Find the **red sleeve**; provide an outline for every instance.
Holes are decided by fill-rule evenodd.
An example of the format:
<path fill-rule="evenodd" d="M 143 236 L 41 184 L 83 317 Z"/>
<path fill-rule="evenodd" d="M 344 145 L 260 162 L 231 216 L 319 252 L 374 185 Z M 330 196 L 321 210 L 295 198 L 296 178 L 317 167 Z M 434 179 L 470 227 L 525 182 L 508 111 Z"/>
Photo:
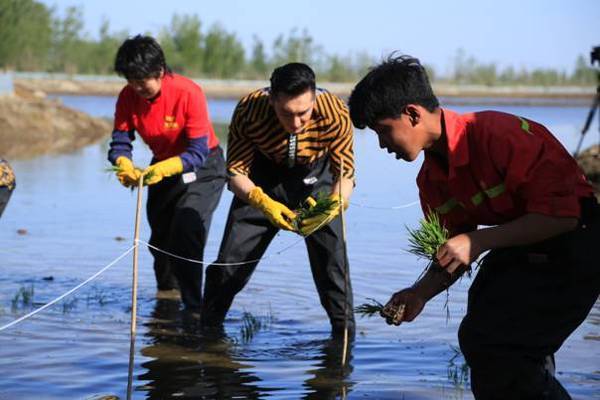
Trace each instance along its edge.
<path fill-rule="evenodd" d="M 545 127 L 532 121 L 514 116 L 510 116 L 490 126 L 488 136 L 487 151 L 495 166 L 505 178 L 505 185 L 508 192 L 514 193 L 519 200 L 523 202 L 526 212 L 559 217 L 580 217 L 579 199 L 577 193 L 578 176 L 571 157 Z"/>
<path fill-rule="evenodd" d="M 202 89 L 197 85 L 194 84 L 190 86 L 187 103 L 186 116 L 185 131 L 187 138 L 192 139 L 203 137 L 210 137 L 211 123 L 209 117 L 206 99 Z"/>
<path fill-rule="evenodd" d="M 132 98 L 127 86 L 122 89 L 119 95 L 117 100 L 115 113 L 114 120 L 114 130 L 127 132 L 135 129 L 135 128 L 132 122 L 131 115 L 132 103 L 131 105 Z"/>

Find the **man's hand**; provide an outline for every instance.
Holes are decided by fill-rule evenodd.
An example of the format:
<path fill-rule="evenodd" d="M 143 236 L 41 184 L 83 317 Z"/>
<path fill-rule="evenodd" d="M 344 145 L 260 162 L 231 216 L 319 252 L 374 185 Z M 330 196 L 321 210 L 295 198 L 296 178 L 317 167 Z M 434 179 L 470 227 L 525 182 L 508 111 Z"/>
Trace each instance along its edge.
<path fill-rule="evenodd" d="M 152 185 L 158 183 L 164 178 L 179 174 L 183 172 L 183 164 L 181 158 L 177 156 L 172 157 L 156 163 L 148 167 L 143 171 L 144 178 L 144 183 L 148 185 Z"/>
<path fill-rule="evenodd" d="M 486 250 L 479 245 L 475 231 L 470 233 L 460 234 L 451 238 L 438 249 L 436 256 L 436 258 L 440 266 L 445 268 L 451 275 L 459 266 L 463 265 L 467 266 L 477 259 L 482 252 Z"/>
<path fill-rule="evenodd" d="M 411 287 L 412 288 L 406 288 L 394 294 L 380 313 L 389 325 L 399 325 L 403 322 L 409 322 L 415 319 L 420 314 L 424 307 L 426 300 L 415 288 Z"/>
<path fill-rule="evenodd" d="M 294 231 L 294 228 L 292 224 L 293 220 L 296 218 L 296 214 L 283 204 L 272 199 L 266 194 L 263 191 L 260 187 L 256 186 L 248 193 L 248 202 L 254 207 L 262 211 L 272 224 L 277 227 L 285 230 Z"/>
<path fill-rule="evenodd" d="M 125 156 L 121 156 L 116 159 L 115 164 L 118 168 L 116 175 L 120 183 L 124 186 L 129 188 L 137 185 L 142 172 L 137 168 L 135 168 L 131 160 Z"/>
<path fill-rule="evenodd" d="M 334 206 L 329 210 L 319 215 L 309 218 L 304 219 L 301 223 L 300 232 L 303 236 L 307 236 L 311 234 L 315 231 L 325 226 L 338 216 L 340 212 L 339 194 L 330 194 L 330 201 L 334 202 Z M 313 208 L 316 202 L 312 197 L 306 198 L 306 202 Z M 344 211 L 347 207 L 346 203 L 344 205 Z"/>

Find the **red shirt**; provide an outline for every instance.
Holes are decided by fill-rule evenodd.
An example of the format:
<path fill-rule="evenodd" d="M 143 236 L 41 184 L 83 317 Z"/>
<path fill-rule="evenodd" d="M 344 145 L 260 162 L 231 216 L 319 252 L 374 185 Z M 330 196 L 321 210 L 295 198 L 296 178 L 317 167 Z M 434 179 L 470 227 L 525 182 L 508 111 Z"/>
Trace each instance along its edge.
<path fill-rule="evenodd" d="M 501 112 L 489 111 L 461 115 L 444 109 L 442 115 L 447 141 L 448 170 L 433 153 L 425 151 L 425 160 L 417 178 L 422 208 L 426 214 L 430 209 L 437 211 L 446 226 L 452 234 L 471 231 L 479 225 L 497 225 L 508 222 L 528 213 L 534 213 L 559 217 L 580 217 L 579 199 L 593 195 L 593 190 L 575 161 L 555 137 L 543 126 L 530 120 Z"/>
<path fill-rule="evenodd" d="M 219 141 L 214 132 L 208 113 L 206 100 L 203 92 L 199 86 L 191 80 L 176 74 L 166 74 L 163 78 L 159 95 L 151 101 L 139 96 L 129 85 L 123 88 L 119 96 L 116 107 L 114 129 L 118 131 L 137 131 L 153 152 L 155 159 L 159 161 L 178 155 L 185 151 L 189 139 L 207 137 L 208 148 L 212 149 L 218 145 Z"/>

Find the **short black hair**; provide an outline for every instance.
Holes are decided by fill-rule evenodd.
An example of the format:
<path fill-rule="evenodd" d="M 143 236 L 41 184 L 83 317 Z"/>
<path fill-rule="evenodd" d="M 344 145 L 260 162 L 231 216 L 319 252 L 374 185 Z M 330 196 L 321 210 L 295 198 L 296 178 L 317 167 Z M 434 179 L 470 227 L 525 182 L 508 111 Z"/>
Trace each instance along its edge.
<path fill-rule="evenodd" d="M 316 91 L 315 73 L 307 64 L 294 62 L 276 68 L 273 72 L 270 78 L 271 87 L 270 88 L 271 95 L 275 97 L 281 94 L 289 96 L 296 96 L 305 93 L 307 90 Z"/>
<path fill-rule="evenodd" d="M 170 73 L 171 71 L 167 65 L 163 50 L 155 39 L 149 36 L 136 35 L 135 37 L 126 39 L 121 45 L 118 50 L 115 58 L 114 69 L 116 73 L 128 79 L 137 80 L 159 77 L 161 72 Z"/>
<path fill-rule="evenodd" d="M 416 58 L 406 55 L 397 56 L 393 52 L 385 61 L 370 70 L 367 74 L 355 87 L 350 95 L 349 102 L 350 115 L 353 123 L 357 128 L 373 127 L 376 122 L 386 118 L 398 118 L 408 104 L 419 104 L 431 112 L 439 107 L 439 103 L 432 89 L 425 69 Z"/>

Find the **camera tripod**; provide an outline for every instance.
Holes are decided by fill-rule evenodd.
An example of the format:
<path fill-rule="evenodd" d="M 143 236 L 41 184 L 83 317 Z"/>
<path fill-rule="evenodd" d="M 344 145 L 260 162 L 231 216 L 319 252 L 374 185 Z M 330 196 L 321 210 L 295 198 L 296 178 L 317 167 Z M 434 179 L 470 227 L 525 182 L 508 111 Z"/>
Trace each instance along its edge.
<path fill-rule="evenodd" d="M 600 82 L 597 87 L 596 93 L 591 107 L 589 111 L 583 128 L 582 129 L 580 139 L 574 154 L 575 158 L 580 152 L 584 137 L 591 125 L 594 116 L 596 112 L 600 107 Z M 600 112 L 599 114 L 599 144 L 600 142 Z M 600 81 L 600 72 L 599 74 L 599 83 Z"/>
<path fill-rule="evenodd" d="M 597 83 L 597 87 L 595 96 L 591 107 L 588 113 L 587 119 L 581 132 L 581 136 L 578 144 L 576 149 L 574 153 L 574 157 L 577 157 L 581 149 L 584 137 L 588 130 L 591 124 L 595 113 L 598 108 L 600 108 L 600 70 L 597 70 L 596 73 Z M 592 67 L 596 61 L 600 64 L 600 46 L 595 46 L 592 50 L 590 54 L 590 59 Z M 599 144 L 600 146 L 600 112 L 599 115 Z M 600 147 L 597 152 L 596 156 L 600 155 Z"/>

